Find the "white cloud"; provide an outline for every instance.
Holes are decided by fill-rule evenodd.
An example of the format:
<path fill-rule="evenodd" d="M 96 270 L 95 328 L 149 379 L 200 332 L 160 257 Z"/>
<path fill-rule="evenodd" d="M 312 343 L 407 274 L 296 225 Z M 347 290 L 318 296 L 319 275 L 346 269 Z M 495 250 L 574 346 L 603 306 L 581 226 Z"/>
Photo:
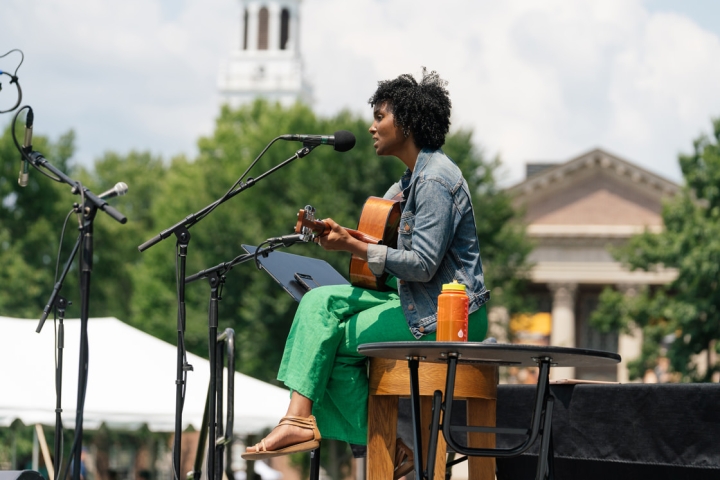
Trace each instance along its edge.
<path fill-rule="evenodd" d="M 474 128 L 477 141 L 492 155 L 499 152 L 506 163 L 509 182 L 520 180 L 525 160 L 565 160 L 598 145 L 678 182 L 677 152 L 690 150 L 692 139 L 709 128 L 709 118 L 720 114 L 720 39 L 686 16 L 649 11 L 642 0 L 532 1 L 404 0 L 303 0 L 301 7 L 301 47 L 319 112 L 330 115 L 345 107 L 369 115 L 367 101 L 378 81 L 429 67 L 448 80 L 454 107 L 453 125 Z M 149 149 L 166 157 L 184 151 L 192 156 L 197 137 L 211 132 L 218 102 L 216 82 L 219 64 L 239 41 L 240 12 L 236 0 L 108 0 L 101 2 L 86 0 L 4 0 L 0 26 L 0 49 L 22 48 L 27 60 L 18 73 L 26 96 L 23 103 L 32 105 L 36 113 L 36 131 L 55 135 L 74 127 L 78 134 L 78 159 L 86 164 L 106 150 Z M 0 59 L 0 69 L 13 70 L 15 60 Z M 0 92 L 0 105 L 6 105 L 10 89 Z"/>
<path fill-rule="evenodd" d="M 168 156 L 182 152 L 193 154 L 197 136 L 211 132 L 217 108 L 216 76 L 219 62 L 230 50 L 231 27 L 239 15 L 233 2 L 224 0 L 188 1 L 173 20 L 164 18 L 158 1 L 131 0 L 99 2 L 84 0 L 46 0 L 38 3 L 10 0 L 5 7 L 11 14 L 0 17 L 0 44 L 22 49 L 27 57 L 18 74 L 25 94 L 24 103 L 32 105 L 36 115 L 36 131 L 57 135 L 74 127 L 78 136 L 78 160 L 88 164 L 105 150 L 127 151 L 131 149 L 148 150 Z M 8 69 L 11 64 L 1 63 L 0 68 Z"/>
<path fill-rule="evenodd" d="M 440 8 L 436 2 L 408 1 L 375 2 L 315 0 L 305 3 L 305 16 L 320 19 L 310 30 L 304 23 L 304 44 L 321 111 L 331 111 L 335 105 L 350 102 L 355 109 L 366 109 L 366 94 L 349 101 L 337 86 L 348 84 L 342 80 L 351 71 L 354 85 L 375 85 L 375 81 L 404 73 L 417 73 L 421 64 L 438 70 L 450 83 L 456 125 L 474 127 L 477 137 L 489 153 L 499 152 L 508 166 L 511 181 L 519 180 L 526 160 L 564 160 L 599 145 L 675 180 L 680 178 L 676 160 L 678 151 L 690 149 L 692 138 L 709 127 L 709 117 L 720 114 L 720 94 L 713 87 L 720 79 L 720 72 L 711 58 L 718 58 L 717 36 L 703 30 L 684 16 L 658 13 L 650 14 L 639 1 L 555 2 L 487 2 L 445 1 Z M 342 58 L 342 69 L 327 61 L 325 53 Z M 318 29 L 318 23 L 330 23 Z"/>
<path fill-rule="evenodd" d="M 649 18 L 636 45 L 616 57 L 614 81 L 609 91 L 613 121 L 604 134 L 607 141 L 617 143 L 616 149 L 630 158 L 638 157 L 646 167 L 667 175 L 679 175 L 676 161 L 678 152 L 690 152 L 693 139 L 702 131 L 708 131 L 710 117 L 720 115 L 720 98 L 717 87 L 720 76 L 720 67 L 715 60 L 720 57 L 720 42 L 718 37 L 700 29 L 688 19 L 672 14 L 657 14 Z"/>

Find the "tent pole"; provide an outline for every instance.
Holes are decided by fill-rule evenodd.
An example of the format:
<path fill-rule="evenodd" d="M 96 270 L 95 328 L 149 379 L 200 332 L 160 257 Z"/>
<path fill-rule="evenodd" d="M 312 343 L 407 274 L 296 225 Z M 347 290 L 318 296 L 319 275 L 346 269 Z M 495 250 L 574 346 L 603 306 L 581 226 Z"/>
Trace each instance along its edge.
<path fill-rule="evenodd" d="M 49 480 L 54 480 L 54 469 L 51 457 L 49 451 L 43 428 L 40 424 L 35 424 L 36 436 L 39 440 L 39 442 L 44 461 L 49 475 Z"/>

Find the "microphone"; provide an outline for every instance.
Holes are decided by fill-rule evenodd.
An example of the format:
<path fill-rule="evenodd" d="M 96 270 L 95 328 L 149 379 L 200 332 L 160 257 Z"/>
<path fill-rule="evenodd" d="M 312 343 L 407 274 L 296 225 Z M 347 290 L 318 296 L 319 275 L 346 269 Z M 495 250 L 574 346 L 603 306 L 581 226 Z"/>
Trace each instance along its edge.
<path fill-rule="evenodd" d="M 97 196 L 101 199 L 106 200 L 112 198 L 116 196 L 122 196 L 126 194 L 128 190 L 128 185 L 123 182 L 118 182 L 113 188 L 106 191 Z"/>
<path fill-rule="evenodd" d="M 355 136 L 351 132 L 344 130 L 337 131 L 332 135 L 316 135 L 294 134 L 281 135 L 279 138 L 283 140 L 292 141 L 298 141 L 308 145 L 332 145 L 336 151 L 343 152 L 349 151 L 355 146 L 356 140 Z"/>
<path fill-rule="evenodd" d="M 286 247 L 294 244 L 301 241 L 304 242 L 308 241 L 308 235 L 302 234 L 293 234 L 291 235 L 287 235 L 279 237 L 274 237 L 267 240 L 268 243 L 273 244 L 281 244 Z"/>
<path fill-rule="evenodd" d="M 24 155 L 21 156 L 21 166 L 18 179 L 18 184 L 22 187 L 26 187 L 28 183 L 29 171 L 29 164 L 25 157 L 27 155 L 32 151 L 32 135 L 34 116 L 32 109 L 28 106 L 28 112 L 26 118 L 25 134 L 23 148 Z"/>

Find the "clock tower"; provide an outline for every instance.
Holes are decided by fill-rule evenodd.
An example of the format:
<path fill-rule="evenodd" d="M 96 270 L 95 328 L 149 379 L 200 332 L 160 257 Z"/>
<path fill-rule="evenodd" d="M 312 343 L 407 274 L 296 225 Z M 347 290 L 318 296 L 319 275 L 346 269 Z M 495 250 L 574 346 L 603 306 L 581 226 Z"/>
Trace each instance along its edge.
<path fill-rule="evenodd" d="M 272 101 L 279 101 L 284 105 L 289 105 L 299 100 L 309 104 L 311 100 L 311 88 L 305 80 L 299 46 L 299 5 L 301 0 L 240 0 L 240 35 L 228 59 L 221 64 L 219 73 L 218 84 L 222 101 L 234 107 L 251 101 L 257 97 L 264 97 Z"/>

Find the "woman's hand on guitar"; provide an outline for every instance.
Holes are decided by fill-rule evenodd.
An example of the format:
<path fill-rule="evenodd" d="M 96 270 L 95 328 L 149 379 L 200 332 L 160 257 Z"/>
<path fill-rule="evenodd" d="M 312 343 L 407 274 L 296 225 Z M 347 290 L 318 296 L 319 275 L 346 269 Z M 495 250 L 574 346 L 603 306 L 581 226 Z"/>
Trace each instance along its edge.
<path fill-rule="evenodd" d="M 323 220 L 331 229 L 327 235 L 321 237 L 317 237 L 316 241 L 326 250 L 333 251 L 347 251 L 367 261 L 367 244 L 351 236 L 346 229 L 341 226 L 329 218 Z"/>
<path fill-rule="evenodd" d="M 331 228 L 330 229 L 329 234 L 317 237 L 316 241 L 325 249 L 331 251 L 336 251 L 338 250 L 347 251 L 346 246 L 351 238 L 347 231 L 330 218 L 328 218 L 321 221 Z"/>

